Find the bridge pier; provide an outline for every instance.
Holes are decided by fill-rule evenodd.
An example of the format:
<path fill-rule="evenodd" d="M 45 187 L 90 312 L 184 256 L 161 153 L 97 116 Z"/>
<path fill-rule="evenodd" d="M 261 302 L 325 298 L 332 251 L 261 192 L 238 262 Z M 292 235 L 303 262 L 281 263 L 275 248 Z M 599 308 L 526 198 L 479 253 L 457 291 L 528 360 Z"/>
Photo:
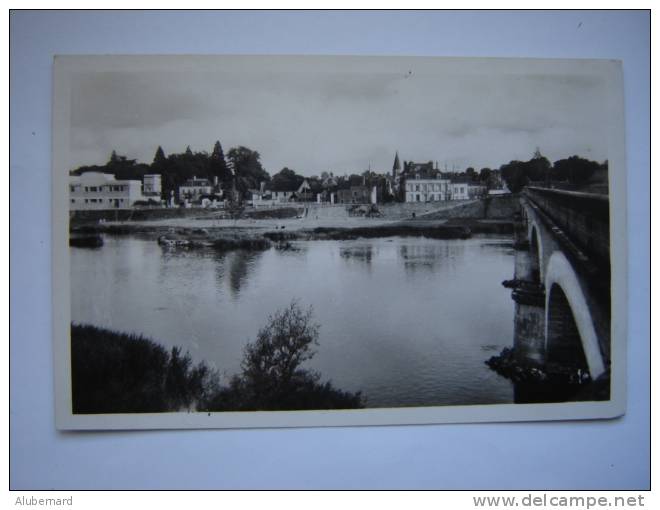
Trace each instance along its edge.
<path fill-rule="evenodd" d="M 511 296 L 515 304 L 513 349 L 504 349 L 501 355 L 488 361 L 489 366 L 514 381 L 514 402 L 550 402 L 574 400 L 601 400 L 609 397 L 609 329 L 610 325 L 609 282 L 609 248 L 606 228 L 609 222 L 606 197 L 533 188 L 526 190 L 514 229 L 514 278 L 502 283 L 512 289 Z M 597 388 L 593 382 L 600 381 Z"/>
<path fill-rule="evenodd" d="M 514 227 L 514 279 L 508 284 L 512 289 L 512 298 L 515 302 L 514 325 L 514 356 L 521 362 L 532 361 L 536 363 L 543 363 L 545 358 L 545 294 L 542 286 L 534 282 L 534 269 L 535 265 L 532 260 L 533 255 L 530 251 L 530 244 L 527 238 L 527 226 L 520 216 Z"/>

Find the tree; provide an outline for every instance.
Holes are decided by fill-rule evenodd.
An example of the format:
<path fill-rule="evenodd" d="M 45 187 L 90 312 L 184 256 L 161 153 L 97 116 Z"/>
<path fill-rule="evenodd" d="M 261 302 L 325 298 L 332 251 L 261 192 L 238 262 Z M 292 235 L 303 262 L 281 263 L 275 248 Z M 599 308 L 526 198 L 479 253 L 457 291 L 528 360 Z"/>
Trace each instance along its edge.
<path fill-rule="evenodd" d="M 236 180 L 236 185 L 239 191 L 243 192 L 251 188 L 259 188 L 261 181 L 270 181 L 270 176 L 263 168 L 260 161 L 260 153 L 243 146 L 231 148 L 227 154 L 227 156 L 234 169 Z"/>
<path fill-rule="evenodd" d="M 224 183 L 231 183 L 232 175 L 228 167 L 222 147 L 219 141 L 216 141 L 210 157 L 209 167 L 210 173 Z"/>
<path fill-rule="evenodd" d="M 480 170 L 479 175 L 479 180 L 487 184 L 489 183 L 491 174 L 491 169 L 487 167 L 485 167 Z"/>
<path fill-rule="evenodd" d="M 540 150 L 537 148 L 531 160 L 527 162 L 527 169 L 526 173 L 529 179 L 533 181 L 544 181 L 548 179 L 551 165 L 548 159 L 541 155 Z"/>
<path fill-rule="evenodd" d="M 509 189 L 512 193 L 517 193 L 522 190 L 523 187 L 527 185 L 529 181 L 526 170 L 526 163 L 515 160 L 501 166 L 500 169 L 502 177 L 506 182 Z"/>
<path fill-rule="evenodd" d="M 305 179 L 304 177 L 296 173 L 294 170 L 285 167 L 272 177 L 271 182 L 271 188 L 276 191 L 286 191 L 297 190 Z"/>
<path fill-rule="evenodd" d="M 246 345 L 241 365 L 242 373 L 233 377 L 228 388 L 220 392 L 214 401 L 210 403 L 212 409 L 255 410 L 299 409 L 342 409 L 364 407 L 361 393 L 349 393 L 334 388 L 329 382 L 321 383 L 319 373 L 303 368 L 301 364 L 313 358 L 318 341 L 320 326 L 313 319 L 313 311 L 311 307 L 304 311 L 294 299 L 286 308 L 277 311 L 269 317 L 268 322 L 259 332 L 255 341 Z"/>
<path fill-rule="evenodd" d="M 305 311 L 293 300 L 287 308 L 277 311 L 269 317 L 267 325 L 260 330 L 254 343 L 248 343 L 244 352 L 244 358 L 241 366 L 246 382 L 255 388 L 259 388 L 266 391 L 288 387 L 296 374 L 301 375 L 306 371 L 301 371 L 300 366 L 303 362 L 312 358 L 315 353 L 313 347 L 317 345 L 320 325 L 312 321 L 313 312 L 311 307 Z"/>
<path fill-rule="evenodd" d="M 597 162 L 588 160 L 575 155 L 568 158 L 559 160 L 554 163 L 552 171 L 554 180 L 568 180 L 570 183 L 579 185 L 587 183 L 593 175 L 601 166 Z"/>
<path fill-rule="evenodd" d="M 164 152 L 161 146 L 159 145 L 155 154 L 153 161 L 153 165 L 162 165 L 166 160 Z"/>

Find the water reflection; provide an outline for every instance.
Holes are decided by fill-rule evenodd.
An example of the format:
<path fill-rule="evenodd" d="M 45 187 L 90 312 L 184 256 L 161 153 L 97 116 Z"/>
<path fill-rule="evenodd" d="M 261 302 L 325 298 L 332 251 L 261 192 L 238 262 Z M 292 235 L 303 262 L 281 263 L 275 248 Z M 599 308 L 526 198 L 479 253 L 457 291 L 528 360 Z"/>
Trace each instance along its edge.
<path fill-rule="evenodd" d="M 238 298 L 242 287 L 246 284 L 247 280 L 251 273 L 255 271 L 255 268 L 259 261 L 262 255 L 262 251 L 252 251 L 238 250 L 228 255 L 229 265 L 229 283 L 233 298 Z"/>
<path fill-rule="evenodd" d="M 399 254 L 405 269 L 410 272 L 423 271 L 433 272 L 441 268 L 445 269 L 456 270 L 456 261 L 463 256 L 465 248 L 463 243 L 457 242 L 452 243 L 447 242 L 443 244 L 430 243 L 416 244 L 404 244 L 400 247 Z"/>
<path fill-rule="evenodd" d="M 364 263 L 368 268 L 371 264 L 372 260 L 376 252 L 371 244 L 368 245 L 346 246 L 340 247 L 340 256 L 347 261 L 355 261 Z"/>
<path fill-rule="evenodd" d="M 72 320 L 123 331 L 141 333 L 168 347 L 181 346 L 197 361 L 205 361 L 228 374 L 238 373 L 245 343 L 254 339 L 269 315 L 295 298 L 304 306 L 312 306 L 321 328 L 317 355 L 307 363 L 342 390 L 364 392 L 370 407 L 424 405 L 501 403 L 513 401 L 512 383 L 494 373 L 483 363 L 493 346 L 513 337 L 511 292 L 499 283 L 510 276 L 514 261 L 506 247 L 482 247 L 487 240 L 440 240 L 417 238 L 364 239 L 341 241 L 296 241 L 289 250 L 276 247 L 265 251 L 220 253 L 213 250 L 164 250 L 153 240 L 109 237 L 102 249 L 95 251 L 71 248 Z"/>

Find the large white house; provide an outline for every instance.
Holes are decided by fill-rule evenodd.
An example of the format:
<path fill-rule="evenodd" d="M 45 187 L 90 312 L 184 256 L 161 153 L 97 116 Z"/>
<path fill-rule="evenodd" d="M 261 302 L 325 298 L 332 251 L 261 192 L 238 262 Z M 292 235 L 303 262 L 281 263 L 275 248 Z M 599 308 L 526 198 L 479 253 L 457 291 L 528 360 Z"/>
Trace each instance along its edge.
<path fill-rule="evenodd" d="M 118 209 L 124 209 L 131 208 L 136 201 L 146 200 L 142 192 L 142 182 L 138 180 L 116 180 L 114 175 L 97 172 L 88 172 L 78 176 L 70 176 L 69 184 L 70 190 L 70 210 Z"/>
<path fill-rule="evenodd" d="M 405 180 L 405 202 L 430 202 L 452 200 L 467 200 L 469 198 L 469 188 L 467 182 L 454 182 L 450 179 L 440 178 L 413 178 Z"/>

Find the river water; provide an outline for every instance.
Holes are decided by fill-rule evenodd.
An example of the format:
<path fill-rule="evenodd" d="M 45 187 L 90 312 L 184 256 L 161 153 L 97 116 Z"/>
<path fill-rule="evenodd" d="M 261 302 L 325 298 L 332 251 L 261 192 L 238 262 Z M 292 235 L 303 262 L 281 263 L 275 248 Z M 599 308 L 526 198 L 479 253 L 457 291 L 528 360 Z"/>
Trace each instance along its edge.
<path fill-rule="evenodd" d="M 513 403 L 512 383 L 492 372 L 483 361 L 512 344 L 514 304 L 501 282 L 512 277 L 514 260 L 510 239 L 488 237 L 465 240 L 435 240 L 420 238 L 392 238 L 343 241 L 301 241 L 292 243 L 294 249 L 284 251 L 273 248 L 263 252 L 238 251 L 222 254 L 209 250 L 184 251 L 162 248 L 152 239 L 107 236 L 101 249 L 71 248 L 72 321 L 142 334 L 168 347 L 179 345 L 197 361 L 203 360 L 228 377 L 238 372 L 244 344 L 255 338 L 259 328 L 267 322 L 268 315 L 297 299 L 303 307 L 312 306 L 315 319 L 321 326 L 317 355 L 306 364 L 342 390 L 363 392 L 370 407 Z"/>

